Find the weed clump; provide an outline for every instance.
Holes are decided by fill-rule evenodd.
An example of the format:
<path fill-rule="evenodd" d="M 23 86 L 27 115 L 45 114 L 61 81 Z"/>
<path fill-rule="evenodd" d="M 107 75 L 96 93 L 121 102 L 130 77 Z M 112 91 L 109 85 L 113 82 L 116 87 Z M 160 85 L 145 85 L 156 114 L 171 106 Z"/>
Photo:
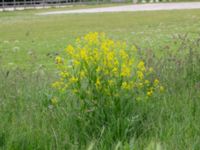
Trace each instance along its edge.
<path fill-rule="evenodd" d="M 68 45 L 63 56 L 57 56 L 55 60 L 56 61 L 59 74 L 59 79 L 52 84 L 53 87 L 58 90 L 64 99 L 71 103 L 71 109 L 76 111 L 75 119 L 80 122 L 82 126 L 81 128 L 87 128 L 85 132 L 95 136 L 99 134 L 102 128 L 105 128 L 109 130 L 116 130 L 112 133 L 114 138 L 123 138 L 130 134 L 134 135 L 138 130 L 136 130 L 143 119 L 147 117 L 148 105 L 153 97 L 164 90 L 163 86 L 160 85 L 159 80 L 155 76 L 153 68 L 146 66 L 144 61 L 137 58 L 137 48 L 128 46 L 125 42 L 115 41 L 109 38 L 103 33 L 94 32 L 77 39 L 75 44 L 71 45 Z"/>

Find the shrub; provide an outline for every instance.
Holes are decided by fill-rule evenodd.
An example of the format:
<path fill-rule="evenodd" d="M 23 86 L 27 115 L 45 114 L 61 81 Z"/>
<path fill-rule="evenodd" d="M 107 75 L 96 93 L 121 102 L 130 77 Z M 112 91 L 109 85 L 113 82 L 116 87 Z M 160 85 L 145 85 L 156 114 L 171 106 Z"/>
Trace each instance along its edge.
<path fill-rule="evenodd" d="M 59 80 L 53 83 L 52 86 L 60 91 L 62 97 L 70 104 L 71 108 L 76 114 L 74 119 L 79 120 L 83 130 L 85 121 L 85 130 L 82 132 L 95 136 L 99 134 L 103 127 L 109 130 L 113 130 L 113 138 L 119 139 L 127 138 L 127 135 L 136 133 L 136 127 L 140 128 L 139 124 L 145 117 L 146 109 L 148 112 L 148 103 L 151 103 L 151 99 L 165 89 L 160 85 L 159 81 L 154 74 L 153 68 L 146 66 L 143 60 L 139 60 L 137 57 L 137 48 L 134 46 L 130 47 L 124 42 L 110 40 L 104 33 L 90 33 L 82 37 L 77 39 L 75 45 L 68 45 L 65 51 L 65 56 L 56 56 L 56 61 L 59 73 Z M 137 128 L 137 132 L 141 131 Z M 94 132 L 91 132 L 92 128 Z"/>

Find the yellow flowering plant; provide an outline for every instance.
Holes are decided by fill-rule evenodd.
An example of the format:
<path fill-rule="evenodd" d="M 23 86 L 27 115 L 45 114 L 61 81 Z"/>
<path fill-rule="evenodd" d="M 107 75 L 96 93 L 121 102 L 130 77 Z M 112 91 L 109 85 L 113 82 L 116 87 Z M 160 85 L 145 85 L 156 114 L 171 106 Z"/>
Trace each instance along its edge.
<path fill-rule="evenodd" d="M 65 56 L 56 56 L 56 62 L 59 72 L 59 80 L 52 84 L 52 86 L 60 91 L 64 94 L 73 95 L 75 100 L 77 99 L 81 105 L 81 107 L 84 111 L 89 110 L 94 110 L 101 107 L 102 110 L 105 107 L 115 107 L 121 100 L 124 104 L 128 101 L 132 101 L 134 103 L 138 101 L 146 101 L 156 93 L 165 90 L 160 84 L 158 78 L 153 78 L 154 74 L 153 68 L 146 68 L 144 60 L 137 60 L 137 50 L 135 46 L 131 48 L 124 42 L 118 41 L 114 41 L 106 36 L 105 33 L 93 32 L 95 33 L 90 33 L 76 40 L 75 44 L 68 45 L 65 50 Z"/>

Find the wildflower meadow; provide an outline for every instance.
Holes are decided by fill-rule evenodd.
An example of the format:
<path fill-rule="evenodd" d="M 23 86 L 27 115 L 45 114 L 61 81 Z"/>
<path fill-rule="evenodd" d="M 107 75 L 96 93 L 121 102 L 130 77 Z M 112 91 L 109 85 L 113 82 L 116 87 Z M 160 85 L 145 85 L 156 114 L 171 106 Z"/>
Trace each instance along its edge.
<path fill-rule="evenodd" d="M 25 10 L 27 11 L 6 12 L 0 13 L 0 144 L 0 150 L 131 150 L 200 150 L 200 121 L 199 117 L 200 113 L 200 38 L 199 34 L 200 10 L 180 10 L 152 12 L 83 14 L 76 14 L 52 16 L 39 16 L 34 13 L 48 11 L 46 10 Z"/>

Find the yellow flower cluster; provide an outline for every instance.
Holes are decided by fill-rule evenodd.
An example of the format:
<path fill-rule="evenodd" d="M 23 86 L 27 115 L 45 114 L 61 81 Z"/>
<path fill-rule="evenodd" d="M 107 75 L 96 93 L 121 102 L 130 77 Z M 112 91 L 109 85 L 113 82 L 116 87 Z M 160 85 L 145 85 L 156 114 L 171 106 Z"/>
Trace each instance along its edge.
<path fill-rule="evenodd" d="M 125 42 L 114 41 L 110 39 L 103 33 L 94 32 L 88 34 L 83 37 L 77 39 L 75 45 L 68 45 L 65 50 L 66 54 L 62 58 L 59 56 L 56 57 L 56 63 L 58 64 L 59 74 L 59 80 L 52 84 L 53 87 L 58 89 L 62 91 L 68 91 L 73 93 L 81 97 L 93 97 L 90 95 L 108 95 L 113 97 L 118 96 L 124 92 L 129 92 L 133 94 L 138 94 L 148 97 L 152 96 L 154 92 L 158 90 L 163 91 L 164 89 L 160 84 L 158 79 L 151 78 L 151 74 L 153 74 L 153 68 L 145 68 L 145 61 L 139 61 L 136 57 L 136 53 L 137 51 L 135 45 L 133 49 L 129 48 Z"/>

